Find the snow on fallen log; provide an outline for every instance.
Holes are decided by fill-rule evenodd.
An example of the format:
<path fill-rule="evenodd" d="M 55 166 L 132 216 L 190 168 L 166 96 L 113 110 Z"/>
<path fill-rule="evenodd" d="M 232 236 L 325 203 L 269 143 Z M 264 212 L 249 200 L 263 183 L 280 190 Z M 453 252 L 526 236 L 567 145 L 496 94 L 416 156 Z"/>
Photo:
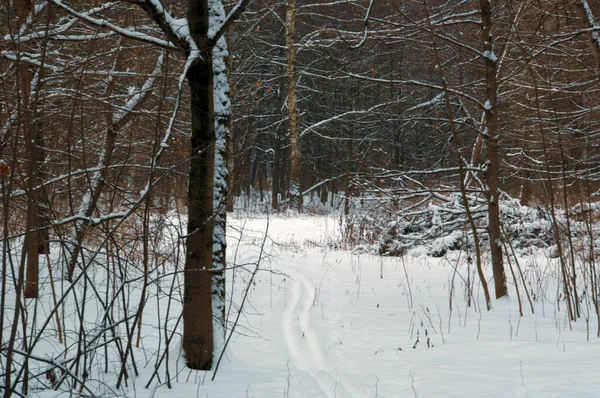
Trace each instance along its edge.
<path fill-rule="evenodd" d="M 445 197 L 430 195 L 424 200 L 420 200 L 417 205 L 390 199 L 383 203 L 384 199 L 376 204 L 371 200 L 368 207 L 364 207 L 344 220 L 345 239 L 352 243 L 355 251 L 388 256 L 401 256 L 411 250 L 412 254 L 440 257 L 452 250 L 472 250 L 473 236 L 469 227 L 464 204 L 460 194 L 456 193 Z M 504 241 L 510 244 L 516 252 L 524 253 L 533 249 L 544 249 L 551 258 L 556 255 L 555 233 L 551 211 L 542 205 L 524 206 L 517 200 L 503 193 L 500 205 Z M 597 242 L 594 247 L 600 247 L 600 237 L 597 230 L 585 222 L 590 220 L 583 215 L 592 212 L 597 215 L 600 211 L 600 204 L 591 203 L 577 205 L 570 209 L 568 213 L 561 209 L 555 209 L 556 223 L 561 240 L 567 238 L 566 221 L 569 215 L 571 226 L 571 237 L 583 243 L 589 241 L 590 231 Z M 474 195 L 469 195 L 469 205 L 484 247 L 489 244 L 488 238 L 487 205 Z"/>

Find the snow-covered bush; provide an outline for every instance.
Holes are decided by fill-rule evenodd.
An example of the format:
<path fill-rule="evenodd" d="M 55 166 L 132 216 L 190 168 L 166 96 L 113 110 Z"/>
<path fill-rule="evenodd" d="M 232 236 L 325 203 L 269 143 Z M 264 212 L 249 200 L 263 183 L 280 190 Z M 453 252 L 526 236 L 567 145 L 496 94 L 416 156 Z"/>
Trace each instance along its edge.
<path fill-rule="evenodd" d="M 387 256 L 400 256 L 411 250 L 416 254 L 440 257 L 450 250 L 469 249 L 473 244 L 473 234 L 467 218 L 464 204 L 461 195 L 457 193 L 449 196 L 433 195 L 416 206 L 403 203 L 410 211 L 405 211 L 401 203 L 373 206 L 349 217 L 345 218 L 345 239 L 354 245 L 356 251 L 365 252 Z M 530 207 L 521 205 L 519 201 L 504 194 L 500 201 L 500 208 L 504 240 L 517 252 L 525 252 L 533 248 L 548 249 L 555 245 L 555 231 L 550 211 L 537 205 Z M 479 236 L 485 247 L 488 241 L 487 206 L 485 199 L 469 196 L 470 209 L 477 227 Z M 573 238 L 583 238 L 587 232 L 583 220 L 571 218 L 571 233 Z M 564 238 L 566 233 L 566 213 L 555 209 L 556 225 L 560 236 Z M 575 214 L 575 207 L 569 214 Z"/>

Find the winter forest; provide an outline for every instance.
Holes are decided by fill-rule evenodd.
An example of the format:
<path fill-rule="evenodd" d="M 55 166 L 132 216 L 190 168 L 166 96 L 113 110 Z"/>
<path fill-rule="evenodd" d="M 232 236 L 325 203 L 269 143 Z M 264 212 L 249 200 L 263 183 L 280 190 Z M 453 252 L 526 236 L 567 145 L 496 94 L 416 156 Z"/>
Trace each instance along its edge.
<path fill-rule="evenodd" d="M 212 398 L 277 397 L 598 397 L 597 368 L 600 345 L 600 0 L 1 0 L 0 5 L 0 396 L 5 397 L 208 397 Z"/>

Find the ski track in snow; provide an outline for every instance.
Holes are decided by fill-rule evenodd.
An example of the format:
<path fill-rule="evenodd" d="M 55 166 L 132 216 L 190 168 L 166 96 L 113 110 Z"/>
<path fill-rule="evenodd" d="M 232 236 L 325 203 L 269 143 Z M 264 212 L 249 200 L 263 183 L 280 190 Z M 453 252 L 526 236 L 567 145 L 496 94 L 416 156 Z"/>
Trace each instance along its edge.
<path fill-rule="evenodd" d="M 491 311 L 482 310 L 483 294 L 475 281 L 474 293 L 477 310 L 467 306 L 464 283 L 457 280 L 452 284 L 452 276 L 474 274 L 461 252 L 449 252 L 442 258 L 417 257 L 409 254 L 402 258 L 384 258 L 315 246 L 312 242 L 325 242 L 339 232 L 336 221 L 325 218 L 300 218 L 274 217 L 269 220 L 270 234 L 279 241 L 267 246 L 261 273 L 250 284 L 246 273 L 253 272 L 256 259 L 263 255 L 261 243 L 267 219 L 235 219 L 229 218 L 236 232 L 230 233 L 230 264 L 237 265 L 228 270 L 229 281 L 234 283 L 227 293 L 234 299 L 230 320 L 237 320 L 237 306 L 248 297 L 238 331 L 233 334 L 215 381 L 210 381 L 211 373 L 186 369 L 177 328 L 181 305 L 177 298 L 146 301 L 141 348 L 132 347 L 137 358 L 147 358 L 134 382 L 118 393 L 114 389 L 120 367 L 106 374 L 101 368 L 102 349 L 90 365 L 93 373 L 86 384 L 100 397 L 169 398 L 173 396 L 212 398 L 413 398 L 455 398 L 473 397 L 500 398 L 599 397 L 597 364 L 600 357 L 600 339 L 595 338 L 596 327 L 592 319 L 569 323 L 562 301 L 560 311 L 555 306 L 552 293 L 557 291 L 559 264 L 550 261 L 542 250 L 524 258 L 535 299 L 535 315 L 524 305 L 525 315 L 520 318 L 516 299 L 495 300 Z M 64 348 L 49 333 L 33 352 L 40 358 L 59 358 Z M 79 318 L 75 300 L 69 300 L 65 309 L 66 334 L 76 341 Z M 103 309 L 97 301 L 90 302 L 84 323 L 93 338 Z M 169 346 L 169 354 L 149 388 L 145 387 L 155 371 L 154 364 L 165 348 L 162 333 L 172 331 L 174 336 Z M 53 398 L 64 394 L 38 384 L 32 398 Z M 138 303 L 141 286 L 139 282 L 127 287 L 130 302 Z M 28 303 L 40 307 L 38 314 L 45 317 L 53 303 L 47 299 Z M 49 363 L 38 360 L 35 369 L 42 379 Z M 161 242 L 161 250 L 168 250 L 180 240 Z M 106 359 L 120 364 L 118 353 L 113 350 Z M 50 284 L 45 283 L 42 297 L 51 298 Z M 98 281 L 105 280 L 101 268 L 92 276 Z M 163 295 L 168 278 L 158 286 L 157 294 Z M 449 289 L 453 289 L 452 313 L 449 307 Z M 165 377 L 170 377 L 174 389 L 166 387 Z M 15 308 L 13 292 L 6 304 Z M 235 240 L 237 231 L 244 231 L 243 239 Z M 5 338 L 9 338 L 10 328 L 4 328 Z M 512 298 L 518 294 L 511 284 Z M 484 270 L 491 279 L 490 266 Z"/>
<path fill-rule="evenodd" d="M 316 292 L 315 283 L 297 270 L 287 269 L 293 280 L 292 296 L 289 306 L 285 309 L 283 319 L 283 333 L 285 337 L 285 341 L 292 363 L 299 369 L 306 372 L 317 381 L 325 397 L 332 398 L 346 398 L 364 397 L 366 393 L 354 385 L 347 375 L 343 374 L 334 364 L 335 362 L 323 348 L 320 339 L 319 331 L 313 326 L 313 310 Z"/>

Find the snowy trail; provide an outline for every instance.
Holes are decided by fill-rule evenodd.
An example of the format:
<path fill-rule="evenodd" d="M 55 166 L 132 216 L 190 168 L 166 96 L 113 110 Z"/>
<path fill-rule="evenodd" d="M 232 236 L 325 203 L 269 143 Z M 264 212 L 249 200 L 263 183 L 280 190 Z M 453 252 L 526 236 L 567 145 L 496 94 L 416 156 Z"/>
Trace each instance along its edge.
<path fill-rule="evenodd" d="M 238 305 L 248 292 L 245 308 L 214 382 L 201 383 L 205 375 L 187 371 L 180 351 L 173 352 L 170 366 L 171 372 L 178 369 L 177 395 L 208 398 L 410 398 L 519 397 L 536 398 L 563 397 L 598 398 L 597 359 L 600 355 L 600 340 L 593 337 L 595 330 L 591 322 L 573 322 L 570 330 L 565 311 L 553 310 L 552 302 L 543 298 L 554 288 L 531 286 L 537 296 L 536 313 L 519 316 L 517 299 L 495 301 L 492 311 L 475 312 L 466 302 L 464 279 L 456 277 L 451 313 L 449 309 L 449 287 L 455 271 L 464 277 L 471 271 L 463 253 L 449 253 L 443 258 L 418 257 L 409 254 L 403 258 L 386 258 L 331 249 L 327 244 L 339 231 L 336 220 L 315 217 L 234 219 L 236 229 L 230 235 L 230 264 L 252 264 L 229 270 L 229 282 L 236 274 L 235 284 L 229 291 Z M 173 393 L 156 380 L 157 393 L 144 387 L 153 369 L 151 362 L 134 390 L 128 391 L 127 396 L 143 398 L 165 398 Z M 248 283 L 248 273 L 253 271 L 267 223 L 276 244 L 265 247 L 268 256 L 252 283 Z M 522 259 L 533 276 L 546 272 L 548 259 L 542 254 Z M 484 300 L 482 291 L 474 285 L 478 310 Z M 245 237 L 239 242 L 232 238 L 243 229 Z M 158 313 L 150 300 L 146 312 Z M 150 328 L 144 344 L 152 344 Z M 484 269 L 491 278 L 490 267 Z"/>
<path fill-rule="evenodd" d="M 292 295 L 290 305 L 285 309 L 283 319 L 283 334 L 285 338 L 285 343 L 293 363 L 297 368 L 306 372 L 317 381 L 323 392 L 323 396 L 330 397 L 345 397 L 352 398 L 365 396 L 366 392 L 354 385 L 349 376 L 345 374 L 335 365 L 335 361 L 323 347 L 320 333 L 313 323 L 313 310 L 316 292 L 315 282 L 297 270 L 288 270 L 293 279 Z"/>

